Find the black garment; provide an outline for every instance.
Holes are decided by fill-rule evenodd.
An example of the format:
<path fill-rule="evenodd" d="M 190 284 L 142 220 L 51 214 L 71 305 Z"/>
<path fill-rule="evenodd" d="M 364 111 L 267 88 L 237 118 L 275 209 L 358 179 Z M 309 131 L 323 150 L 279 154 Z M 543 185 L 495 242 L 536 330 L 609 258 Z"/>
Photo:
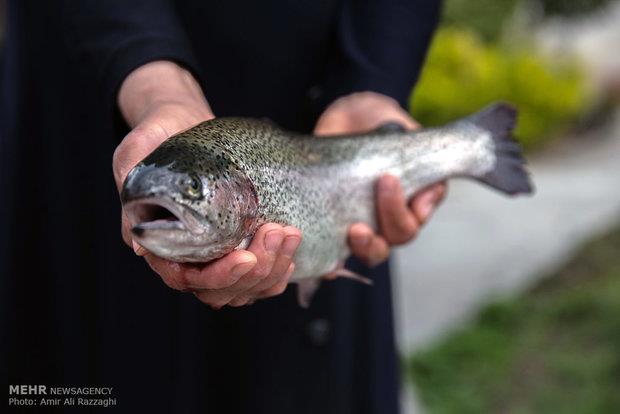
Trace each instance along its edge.
<path fill-rule="evenodd" d="M 267 117 L 288 128 L 309 132 L 322 108 L 337 96 L 359 90 L 373 90 L 395 97 L 403 106 L 417 75 L 437 16 L 438 2 L 428 0 L 260 1 L 68 0 L 62 1 L 8 1 L 8 29 L 2 69 L 0 112 L 0 263 L 2 320 L 0 372 L 6 372 L 9 384 L 94 385 L 113 386 L 119 412 L 343 413 L 389 413 L 397 411 L 398 371 L 394 346 L 390 286 L 386 265 L 371 271 L 354 262 L 348 265 L 376 280 L 374 288 L 338 280 L 322 286 L 309 311 L 296 305 L 294 287 L 278 297 L 244 308 L 214 312 L 188 294 L 171 291 L 122 243 L 119 231 L 119 204 L 111 173 L 111 156 L 124 131 L 115 120 L 115 96 L 121 80 L 139 65 L 158 59 L 171 59 L 191 69 L 199 79 L 216 114 Z"/>

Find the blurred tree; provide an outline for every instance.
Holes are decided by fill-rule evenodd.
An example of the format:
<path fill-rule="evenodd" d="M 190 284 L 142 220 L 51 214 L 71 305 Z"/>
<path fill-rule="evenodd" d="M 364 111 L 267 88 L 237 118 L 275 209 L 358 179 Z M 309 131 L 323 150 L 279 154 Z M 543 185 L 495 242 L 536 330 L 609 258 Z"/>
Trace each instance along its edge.
<path fill-rule="evenodd" d="M 545 15 L 555 15 L 570 16 L 592 12 L 610 3 L 610 0 L 538 0 L 541 4 Z"/>
<path fill-rule="evenodd" d="M 526 147 L 532 147 L 551 138 L 576 121 L 589 106 L 590 100 L 580 68 L 574 61 L 550 60 L 536 53 L 530 45 L 522 45 L 515 49 L 497 43 L 489 44 L 484 42 L 472 31 L 444 27 L 435 36 L 423 73 L 411 99 L 412 115 L 424 125 L 440 125 L 476 111 L 493 101 L 502 100 L 515 104 L 521 110 L 516 134 Z"/>
<path fill-rule="evenodd" d="M 503 28 L 506 22 L 512 15 L 519 0 L 479 0 L 475 1 L 465 0 L 449 0 L 444 2 L 444 7 L 442 21 L 444 25 L 457 27 L 471 29 L 478 33 L 482 38 L 488 41 L 496 40 L 501 34 Z"/>

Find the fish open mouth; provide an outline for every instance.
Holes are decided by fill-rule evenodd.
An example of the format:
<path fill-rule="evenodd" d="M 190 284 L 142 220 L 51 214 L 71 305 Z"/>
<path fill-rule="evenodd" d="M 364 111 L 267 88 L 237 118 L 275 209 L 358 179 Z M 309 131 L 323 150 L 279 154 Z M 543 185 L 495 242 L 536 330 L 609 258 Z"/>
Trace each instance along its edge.
<path fill-rule="evenodd" d="M 199 234 L 204 231 L 194 214 L 185 207 L 165 198 L 148 198 L 144 199 L 132 200 L 123 206 L 132 227 L 132 231 L 138 236 L 142 235 L 146 230 L 189 230 L 190 232 Z"/>

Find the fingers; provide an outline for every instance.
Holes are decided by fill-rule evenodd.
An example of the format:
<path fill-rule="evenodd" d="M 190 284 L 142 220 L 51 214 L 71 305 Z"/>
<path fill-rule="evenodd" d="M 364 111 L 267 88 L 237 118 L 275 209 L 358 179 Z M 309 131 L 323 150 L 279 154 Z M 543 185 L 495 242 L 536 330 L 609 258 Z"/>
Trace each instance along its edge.
<path fill-rule="evenodd" d="M 281 293 L 285 290 L 293 270 L 292 259 L 301 241 L 301 233 L 293 227 L 283 227 L 276 224 L 266 224 L 259 229 L 248 249 L 258 257 L 258 263 L 249 276 L 246 284 L 238 283 L 236 297 L 228 303 L 232 306 L 241 306 L 253 300 Z"/>
<path fill-rule="evenodd" d="M 150 254 L 146 254 L 145 258 L 153 270 L 157 272 L 168 286 L 174 289 L 183 291 L 192 290 L 217 290 L 229 288 L 236 283 L 256 266 L 257 260 L 255 255 L 250 252 L 243 250 L 236 250 L 221 258 L 205 264 L 182 264 L 169 261 Z"/>
<path fill-rule="evenodd" d="M 302 239 L 300 231 L 293 227 L 289 226 L 283 228 L 284 234 L 284 239 L 279 254 L 276 258 L 273 265 L 270 276 L 256 286 L 257 298 L 264 298 L 274 296 L 283 293 L 287 286 L 291 275 L 294 271 L 295 267 L 293 260 L 296 251 L 300 244 Z"/>
<path fill-rule="evenodd" d="M 447 186 L 445 182 L 441 182 L 430 186 L 416 194 L 412 199 L 410 203 L 411 210 L 413 211 L 419 223 L 422 224 L 426 223 L 430 218 L 435 209 L 443 200 L 447 191 Z"/>
<path fill-rule="evenodd" d="M 257 298 L 266 298 L 279 295 L 283 293 L 286 289 L 288 285 L 290 279 L 295 269 L 295 263 L 291 262 L 285 273 L 278 279 L 277 279 L 275 284 L 270 287 L 259 292 Z"/>
<path fill-rule="evenodd" d="M 354 255 L 370 266 L 374 266 L 388 259 L 390 249 L 388 243 L 384 238 L 374 233 L 370 227 L 363 223 L 357 223 L 352 225 L 349 231 L 349 244 L 353 255 Z"/>
<path fill-rule="evenodd" d="M 294 270 L 293 258 L 301 240 L 301 234 L 299 230 L 289 226 L 285 227 L 271 222 L 260 227 L 247 250 L 236 250 L 221 258 L 206 264 L 195 265 L 174 263 L 147 253 L 145 257 L 151 268 L 159 274 L 167 285 L 174 289 L 185 291 L 192 291 L 197 298 L 212 307 L 218 309 L 225 305 L 240 306 L 251 303 L 257 299 L 278 295 L 284 291 Z"/>
<path fill-rule="evenodd" d="M 387 259 L 390 252 L 390 246 L 406 243 L 416 236 L 421 226 L 428 221 L 435 208 L 443 199 L 446 193 L 446 183 L 435 184 L 423 190 L 413 197 L 408 208 L 399 180 L 395 177 L 387 175 L 379 180 L 377 188 L 377 209 L 378 223 L 381 230 L 381 235 L 376 234 L 370 227 L 362 223 L 353 224 L 349 231 L 349 245 L 353 254 L 367 264 L 373 266 Z"/>
<path fill-rule="evenodd" d="M 402 188 L 398 179 L 393 176 L 387 175 L 380 178 L 378 183 L 377 202 L 377 211 L 379 224 L 382 234 L 389 244 L 402 244 L 408 242 L 416 236 L 420 225 L 416 217 L 407 206 L 404 194 Z"/>
<path fill-rule="evenodd" d="M 248 250 L 253 252 L 258 257 L 258 263 L 256 267 L 253 271 L 253 279 L 241 287 L 245 289 L 255 286 L 264 279 L 269 277 L 280 252 L 284 239 L 284 233 L 282 228 L 279 224 L 270 223 L 262 226 L 257 232 L 252 242 L 248 248 Z"/>

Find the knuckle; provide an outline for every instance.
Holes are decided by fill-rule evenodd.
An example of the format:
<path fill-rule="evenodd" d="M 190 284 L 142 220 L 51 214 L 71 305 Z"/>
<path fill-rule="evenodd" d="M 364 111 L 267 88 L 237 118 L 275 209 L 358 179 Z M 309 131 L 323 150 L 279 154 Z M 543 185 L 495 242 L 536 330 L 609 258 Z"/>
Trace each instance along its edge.
<path fill-rule="evenodd" d="M 301 231 L 295 227 L 291 226 L 285 226 L 283 229 L 285 233 L 285 236 L 298 236 L 301 238 L 302 236 Z"/>
<path fill-rule="evenodd" d="M 263 224 L 259 229 L 258 234 L 259 232 L 262 236 L 263 235 L 270 231 L 280 229 L 283 227 L 279 224 L 275 223 L 265 223 L 267 224 Z"/>

